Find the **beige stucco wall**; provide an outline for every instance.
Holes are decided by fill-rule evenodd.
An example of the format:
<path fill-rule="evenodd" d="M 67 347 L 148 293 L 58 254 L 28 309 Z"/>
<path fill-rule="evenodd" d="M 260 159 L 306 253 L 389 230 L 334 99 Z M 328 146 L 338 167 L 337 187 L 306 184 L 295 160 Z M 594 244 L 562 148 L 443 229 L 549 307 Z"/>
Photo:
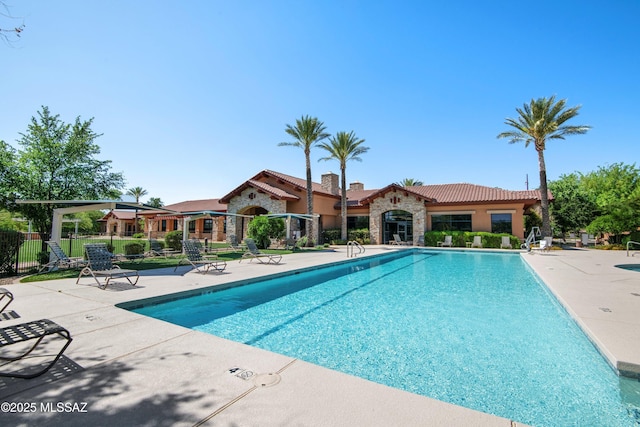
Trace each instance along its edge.
<path fill-rule="evenodd" d="M 472 231 L 480 231 L 491 232 L 491 213 L 510 213 L 512 216 L 512 234 L 520 239 L 524 239 L 524 203 L 506 203 L 504 204 L 481 204 L 458 206 L 428 206 L 427 229 L 431 231 L 432 227 L 431 216 L 434 214 L 472 214 Z"/>

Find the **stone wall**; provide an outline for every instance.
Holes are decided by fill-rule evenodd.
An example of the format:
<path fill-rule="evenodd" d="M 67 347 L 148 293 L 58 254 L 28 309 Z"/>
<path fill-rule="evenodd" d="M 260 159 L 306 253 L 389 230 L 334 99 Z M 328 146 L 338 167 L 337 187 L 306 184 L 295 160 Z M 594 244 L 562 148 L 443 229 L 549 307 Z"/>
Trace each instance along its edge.
<path fill-rule="evenodd" d="M 251 208 L 260 207 L 271 213 L 286 213 L 286 201 L 273 199 L 267 194 L 258 192 L 255 188 L 247 188 L 238 196 L 232 198 L 227 206 L 227 213 L 235 214 L 244 213 Z M 227 238 L 233 234 L 239 239 L 247 234 L 241 229 L 243 221 L 238 221 L 239 218 L 230 215 L 227 219 Z M 244 221 L 245 227 L 249 221 Z"/>
<path fill-rule="evenodd" d="M 418 200 L 415 196 L 410 195 L 406 195 L 402 192 L 396 191 L 391 191 L 382 196 L 372 201 L 370 205 L 370 236 L 372 244 L 381 244 L 383 235 L 382 221 L 382 217 L 385 212 L 392 210 L 403 210 L 409 212 L 413 215 L 413 238 L 414 246 L 418 241 L 420 236 L 423 236 L 426 229 L 426 208 L 422 199 Z"/>

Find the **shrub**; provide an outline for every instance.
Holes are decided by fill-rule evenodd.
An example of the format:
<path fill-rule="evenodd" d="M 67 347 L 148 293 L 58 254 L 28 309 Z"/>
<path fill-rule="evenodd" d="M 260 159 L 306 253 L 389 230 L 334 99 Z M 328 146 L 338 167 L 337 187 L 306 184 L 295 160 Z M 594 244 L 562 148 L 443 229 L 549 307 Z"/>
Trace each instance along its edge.
<path fill-rule="evenodd" d="M 141 242 L 132 242 L 124 245 L 124 248 L 125 256 L 130 255 L 139 255 L 144 253 L 145 249 L 145 243 Z"/>
<path fill-rule="evenodd" d="M 11 230 L 3 230 L 0 234 L 0 274 L 12 275 L 16 273 L 14 266 L 14 259 L 19 248 L 23 242 L 23 235 L 19 231 Z"/>
<path fill-rule="evenodd" d="M 247 232 L 248 236 L 254 239 L 258 248 L 263 249 L 268 248 L 271 243 L 271 239 L 282 239 L 285 234 L 285 226 L 283 218 L 269 218 L 265 216 L 256 216 L 249 224 Z"/>
<path fill-rule="evenodd" d="M 170 248 L 177 251 L 182 251 L 182 241 L 183 233 L 181 230 L 169 231 L 165 236 L 165 244 Z"/>
<path fill-rule="evenodd" d="M 369 229 L 356 229 L 354 230 L 349 230 L 348 233 L 348 240 L 352 241 L 356 241 L 361 244 L 369 244 L 370 242 L 370 234 Z"/>
<path fill-rule="evenodd" d="M 47 251 L 42 251 L 37 254 L 37 256 L 38 262 L 41 266 L 46 264 L 49 262 L 50 258 L 50 253 Z"/>
<path fill-rule="evenodd" d="M 341 230 L 339 229 L 327 229 L 322 231 L 322 237 L 324 242 L 328 242 L 331 244 L 342 244 L 337 242 L 341 241 Z M 347 242 L 342 243 L 343 244 Z"/>
<path fill-rule="evenodd" d="M 424 242 L 425 240 L 425 246 L 438 246 L 438 242 L 443 242 L 446 235 L 452 235 L 452 246 L 457 247 L 466 247 L 467 242 L 473 242 L 474 236 L 481 236 L 481 240 L 484 248 L 500 248 L 503 236 L 509 236 L 511 245 L 515 249 L 519 249 L 521 243 L 519 239 L 515 236 L 503 233 L 475 232 L 449 231 L 429 231 L 425 233 Z"/>
<path fill-rule="evenodd" d="M 145 238 L 145 234 L 143 233 L 136 233 L 132 235 L 132 238 L 139 239 L 141 239 Z"/>

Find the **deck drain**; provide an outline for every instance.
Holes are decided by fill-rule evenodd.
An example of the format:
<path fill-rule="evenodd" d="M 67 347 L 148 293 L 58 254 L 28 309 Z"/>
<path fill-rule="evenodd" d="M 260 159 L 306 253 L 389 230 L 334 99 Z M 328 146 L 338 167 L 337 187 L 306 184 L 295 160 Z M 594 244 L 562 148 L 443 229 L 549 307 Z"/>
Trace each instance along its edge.
<path fill-rule="evenodd" d="M 237 367 L 233 367 L 228 370 L 228 373 L 237 377 L 244 380 L 248 380 L 256 375 L 255 374 L 254 372 L 250 370 Z"/>
<path fill-rule="evenodd" d="M 638 293 L 632 292 L 631 295 L 638 296 L 640 296 L 640 294 Z"/>
<path fill-rule="evenodd" d="M 599 309 L 604 312 L 612 312 L 612 310 L 608 308 L 602 307 Z"/>
<path fill-rule="evenodd" d="M 268 387 L 273 386 L 279 383 L 281 379 L 280 375 L 276 373 L 270 373 L 266 374 L 260 374 L 255 377 L 254 382 L 256 386 L 261 387 Z"/>

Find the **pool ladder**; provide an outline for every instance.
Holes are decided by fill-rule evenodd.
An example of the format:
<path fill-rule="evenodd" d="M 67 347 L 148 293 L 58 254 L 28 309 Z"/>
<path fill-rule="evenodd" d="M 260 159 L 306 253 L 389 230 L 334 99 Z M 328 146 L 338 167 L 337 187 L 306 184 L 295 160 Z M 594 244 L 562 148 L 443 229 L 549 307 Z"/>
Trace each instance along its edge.
<path fill-rule="evenodd" d="M 347 257 L 354 257 L 365 252 L 365 248 L 359 243 L 356 241 L 348 241 L 347 244 Z M 358 251 L 356 254 L 356 250 Z"/>
<path fill-rule="evenodd" d="M 633 244 L 640 246 L 640 242 L 630 241 L 628 241 L 626 247 L 627 253 L 627 257 L 629 257 L 630 245 Z M 638 252 L 634 252 L 631 256 L 633 257 Z"/>

